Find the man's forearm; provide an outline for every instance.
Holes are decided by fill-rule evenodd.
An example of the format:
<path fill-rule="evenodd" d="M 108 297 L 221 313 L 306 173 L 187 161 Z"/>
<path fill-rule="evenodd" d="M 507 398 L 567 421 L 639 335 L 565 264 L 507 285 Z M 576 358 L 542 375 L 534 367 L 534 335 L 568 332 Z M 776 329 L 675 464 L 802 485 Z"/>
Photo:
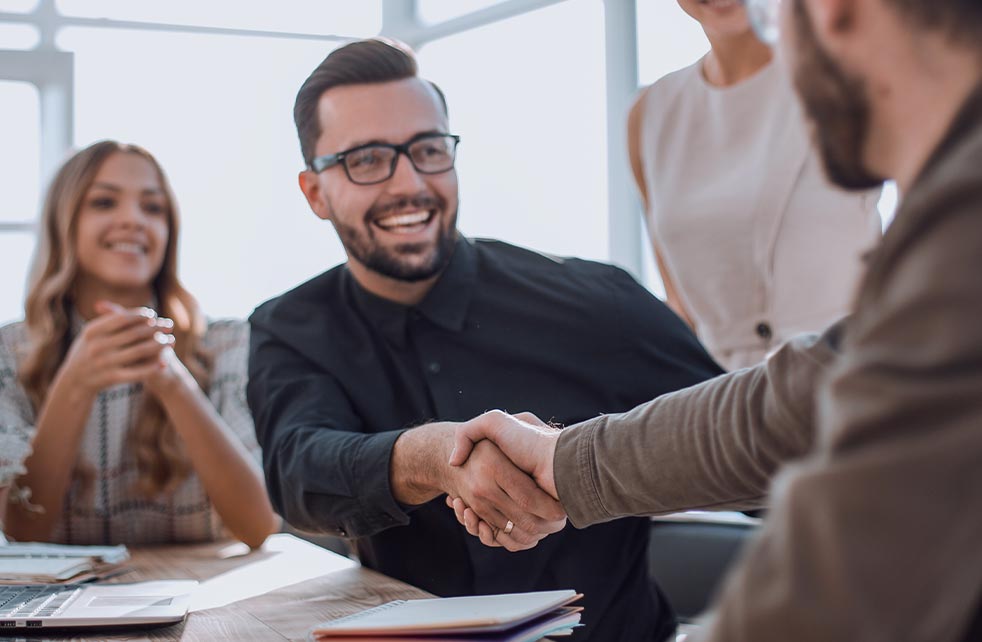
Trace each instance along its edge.
<path fill-rule="evenodd" d="M 395 441 L 390 466 L 390 483 L 394 499 L 405 505 L 417 505 L 425 503 L 448 491 L 445 471 L 452 443 L 454 429 L 453 425 L 442 423 L 432 423 L 405 432 Z"/>
<path fill-rule="evenodd" d="M 767 362 L 755 368 L 731 373 L 685 390 L 670 394 L 623 414 L 598 418 L 567 429 L 560 437 L 554 462 L 557 490 L 573 524 L 579 527 L 629 515 L 653 515 L 689 509 L 729 509 L 758 507 L 778 466 L 807 452 L 813 442 L 814 384 L 834 355 L 826 337 L 820 340 L 802 338 L 784 347 Z"/>

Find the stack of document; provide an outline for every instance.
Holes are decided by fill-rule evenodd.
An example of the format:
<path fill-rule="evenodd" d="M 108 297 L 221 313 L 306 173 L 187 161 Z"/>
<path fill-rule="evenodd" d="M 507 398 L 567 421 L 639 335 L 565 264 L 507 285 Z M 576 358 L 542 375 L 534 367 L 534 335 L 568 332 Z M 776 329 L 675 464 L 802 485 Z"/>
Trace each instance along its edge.
<path fill-rule="evenodd" d="M 369 641 L 416 642 L 437 640 L 441 642 L 531 642 L 546 636 L 566 635 L 580 625 L 581 607 L 569 606 L 583 596 L 571 590 L 396 601 L 318 625 L 311 631 L 310 638 L 318 642 L 365 642 Z"/>
<path fill-rule="evenodd" d="M 129 559 L 129 553 L 125 546 L 80 546 L 37 543 L 11 543 L 0 546 L 0 584 L 47 583 L 61 582 L 103 572 Z"/>

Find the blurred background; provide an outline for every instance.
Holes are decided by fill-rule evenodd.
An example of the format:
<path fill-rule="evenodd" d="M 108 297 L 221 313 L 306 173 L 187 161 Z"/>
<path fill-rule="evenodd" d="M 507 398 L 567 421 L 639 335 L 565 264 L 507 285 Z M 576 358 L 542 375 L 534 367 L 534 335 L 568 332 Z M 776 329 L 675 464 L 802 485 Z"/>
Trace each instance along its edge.
<path fill-rule="evenodd" d="M 406 41 L 418 51 L 423 75 L 439 84 L 448 96 L 452 132 L 462 137 L 458 163 L 461 195 L 460 227 L 468 236 L 493 237 L 552 253 L 615 262 L 630 270 L 659 296 L 662 290 L 642 227 L 639 205 L 626 161 L 625 118 L 637 88 L 696 60 L 709 49 L 704 34 L 673 0 L 287 0 L 272 3 L 247 3 L 231 0 L 0 0 L 0 307 L 0 323 L 21 317 L 26 276 L 34 245 L 34 224 L 45 183 L 69 151 L 107 137 L 143 145 L 159 158 L 173 184 L 183 216 L 181 275 L 211 317 L 247 316 L 257 304 L 344 260 L 344 253 L 331 227 L 311 214 L 296 184 L 302 163 L 292 118 L 292 104 L 301 82 L 330 51 L 350 39 L 382 34 Z M 886 189 L 880 210 L 889 221 L 897 196 L 893 187 Z"/>

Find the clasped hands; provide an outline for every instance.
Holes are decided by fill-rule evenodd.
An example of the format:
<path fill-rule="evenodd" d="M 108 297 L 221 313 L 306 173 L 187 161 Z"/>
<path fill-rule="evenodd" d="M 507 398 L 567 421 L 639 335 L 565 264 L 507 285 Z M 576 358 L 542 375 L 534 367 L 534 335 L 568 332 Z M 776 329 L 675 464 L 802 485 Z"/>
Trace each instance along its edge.
<path fill-rule="evenodd" d="M 172 349 L 174 338 L 171 333 L 174 325 L 170 319 L 158 317 L 154 311 L 148 308 L 128 309 L 105 300 L 95 303 L 95 310 L 98 316 L 86 323 L 72 344 L 62 368 L 65 376 L 81 389 L 93 396 L 102 390 L 124 383 L 143 383 L 151 392 L 161 393 L 173 385 L 180 376 L 181 364 Z"/>
<path fill-rule="evenodd" d="M 560 430 L 530 413 L 511 415 L 498 410 L 485 413 L 456 427 L 454 437 L 454 447 L 449 460 L 450 467 L 463 467 L 483 448 L 496 448 L 518 469 L 531 478 L 538 487 L 533 492 L 517 493 L 511 498 L 511 511 L 519 510 L 512 519 L 496 506 L 487 502 L 469 504 L 461 497 L 446 496 L 447 505 L 453 509 L 458 520 L 471 535 L 478 537 L 483 544 L 493 547 L 503 547 L 510 551 L 528 550 L 544 538 L 565 528 L 566 514 L 560 503 L 553 474 L 553 459 Z"/>

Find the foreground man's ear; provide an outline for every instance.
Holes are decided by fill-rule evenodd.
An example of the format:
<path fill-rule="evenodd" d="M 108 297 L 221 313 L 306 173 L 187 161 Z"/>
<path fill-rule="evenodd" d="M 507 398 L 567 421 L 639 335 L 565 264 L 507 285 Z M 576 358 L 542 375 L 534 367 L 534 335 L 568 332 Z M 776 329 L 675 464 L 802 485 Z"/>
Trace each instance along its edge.
<path fill-rule="evenodd" d="M 300 172 L 298 176 L 298 184 L 306 199 L 311 209 L 317 216 L 323 220 L 332 220 L 331 212 L 321 186 L 318 174 L 313 171 L 308 169 Z"/>

